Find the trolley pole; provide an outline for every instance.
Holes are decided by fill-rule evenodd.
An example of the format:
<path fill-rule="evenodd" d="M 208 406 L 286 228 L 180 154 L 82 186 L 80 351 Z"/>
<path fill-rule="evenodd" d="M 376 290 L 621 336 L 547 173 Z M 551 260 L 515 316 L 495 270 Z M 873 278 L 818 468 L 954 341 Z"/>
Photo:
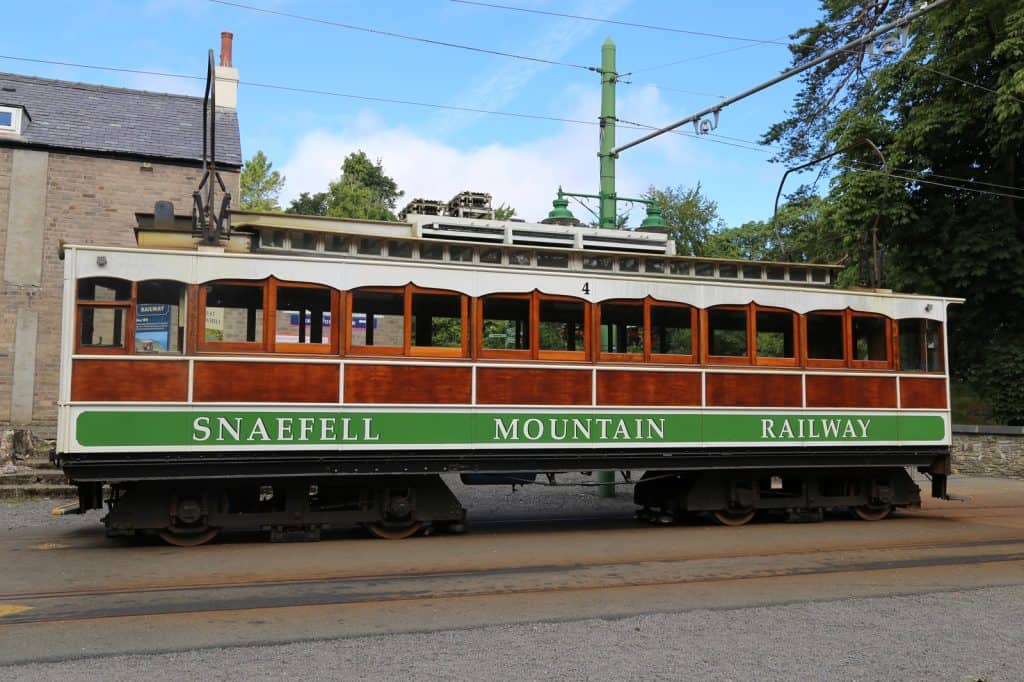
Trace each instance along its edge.
<path fill-rule="evenodd" d="M 617 155 L 614 150 L 616 126 L 616 84 L 618 76 L 616 69 L 616 46 L 609 36 L 602 45 L 602 59 L 600 71 L 601 81 L 600 148 L 598 155 L 600 162 L 599 221 L 600 228 L 615 228 L 617 224 L 617 201 L 615 185 L 615 161 Z"/>

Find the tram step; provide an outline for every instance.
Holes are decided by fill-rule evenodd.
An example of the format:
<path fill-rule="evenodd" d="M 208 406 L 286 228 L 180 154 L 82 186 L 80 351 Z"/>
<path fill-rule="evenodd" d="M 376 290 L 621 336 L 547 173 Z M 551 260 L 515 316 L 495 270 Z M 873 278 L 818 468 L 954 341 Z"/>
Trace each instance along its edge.
<path fill-rule="evenodd" d="M 72 498 L 78 496 L 77 487 L 69 485 L 55 485 L 39 483 L 29 483 L 27 484 L 0 484 L 0 498 L 5 500 L 28 498 Z"/>

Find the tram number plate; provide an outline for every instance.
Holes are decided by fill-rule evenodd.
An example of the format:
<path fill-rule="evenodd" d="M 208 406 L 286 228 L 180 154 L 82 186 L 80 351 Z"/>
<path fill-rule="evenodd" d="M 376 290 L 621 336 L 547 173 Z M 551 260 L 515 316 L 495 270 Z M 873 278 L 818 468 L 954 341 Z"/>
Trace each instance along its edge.
<path fill-rule="evenodd" d="M 590 286 L 589 282 L 585 282 L 583 285 L 582 290 L 583 293 L 588 295 L 591 293 Z"/>

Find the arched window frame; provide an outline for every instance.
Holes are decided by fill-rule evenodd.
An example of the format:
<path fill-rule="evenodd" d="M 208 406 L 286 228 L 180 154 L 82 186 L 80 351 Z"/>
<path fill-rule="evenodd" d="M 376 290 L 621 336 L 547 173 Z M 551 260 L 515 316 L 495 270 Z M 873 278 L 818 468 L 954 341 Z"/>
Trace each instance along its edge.
<path fill-rule="evenodd" d="M 475 336 L 474 351 L 477 357 L 499 359 L 520 359 L 566 361 L 571 362 L 588 361 L 592 356 L 592 346 L 595 333 L 592 324 L 592 305 L 584 299 L 571 296 L 545 294 L 535 290 L 528 293 L 510 293 L 498 292 L 480 297 L 474 307 L 474 324 Z M 486 349 L 482 348 L 483 299 L 491 295 L 501 297 L 525 299 L 530 300 L 529 350 L 518 349 L 514 350 Z M 583 314 L 583 349 L 570 351 L 562 350 L 545 350 L 540 348 L 540 306 L 542 301 L 567 301 L 582 304 Z"/>
<path fill-rule="evenodd" d="M 800 316 L 794 311 L 786 308 L 763 306 L 753 302 L 749 307 L 748 329 L 750 329 L 750 341 L 748 346 L 753 364 L 762 366 L 793 367 L 799 366 L 801 359 Z M 757 351 L 757 316 L 758 312 L 783 313 L 790 315 L 791 323 L 791 331 L 793 342 L 793 357 L 780 357 L 760 356 Z"/>
<path fill-rule="evenodd" d="M 122 278 L 102 277 L 83 278 L 75 282 L 76 307 L 75 326 L 75 354 L 112 355 L 129 355 L 134 353 L 134 328 L 136 289 L 136 283 Z M 82 345 L 83 326 L 85 322 L 83 313 L 84 309 L 101 310 L 123 310 L 122 331 L 124 342 L 121 346 L 111 346 L 107 347 Z M 125 299 L 106 301 L 79 298 L 81 284 L 91 281 L 100 281 L 102 280 L 114 280 L 128 285 L 130 293 L 129 298 Z"/>
<path fill-rule="evenodd" d="M 470 347 L 470 323 L 469 314 L 470 306 L 469 297 L 459 292 L 451 290 L 420 287 L 410 283 L 399 287 L 362 287 L 346 292 L 344 311 L 345 328 L 344 341 L 344 351 L 346 355 L 409 356 L 418 357 L 459 358 L 468 356 Z M 354 295 L 359 292 L 396 293 L 402 295 L 403 307 L 403 340 L 401 346 L 369 346 L 353 344 L 351 331 Z M 458 296 L 460 303 L 461 327 L 461 341 L 459 347 L 423 346 L 412 345 L 412 307 L 414 294 L 428 294 Z"/>

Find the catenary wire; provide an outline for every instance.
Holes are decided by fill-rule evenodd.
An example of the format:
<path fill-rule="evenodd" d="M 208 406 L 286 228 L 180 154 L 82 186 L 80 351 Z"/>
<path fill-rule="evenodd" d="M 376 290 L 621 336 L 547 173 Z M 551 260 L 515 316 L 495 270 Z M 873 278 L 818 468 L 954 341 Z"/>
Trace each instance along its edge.
<path fill-rule="evenodd" d="M 596 67 L 513 53 L 464 44 L 405 34 L 379 29 L 354 25 L 336 21 L 302 15 L 225 0 L 208 0 L 209 2 L 241 9 L 313 23 L 401 39 L 433 45 L 458 49 L 551 65 L 563 66 L 591 71 L 596 71 Z"/>

